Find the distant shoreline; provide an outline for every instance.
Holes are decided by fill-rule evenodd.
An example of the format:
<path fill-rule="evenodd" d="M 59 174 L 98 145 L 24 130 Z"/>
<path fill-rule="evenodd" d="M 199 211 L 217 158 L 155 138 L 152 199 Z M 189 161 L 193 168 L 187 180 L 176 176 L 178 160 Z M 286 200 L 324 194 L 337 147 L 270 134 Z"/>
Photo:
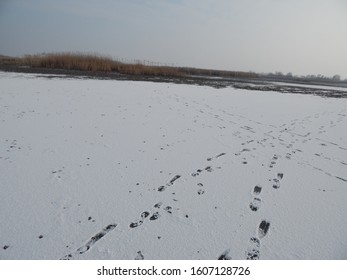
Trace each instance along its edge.
<path fill-rule="evenodd" d="M 140 75 L 121 74 L 113 72 L 89 71 L 75 70 L 28 67 L 9 65 L 0 65 L 0 71 L 7 72 L 28 73 L 50 75 L 48 78 L 60 78 L 64 77 L 96 79 L 101 80 L 119 80 L 138 81 L 159 82 L 164 83 L 187 84 L 202 86 L 207 86 L 217 88 L 221 88 L 232 87 L 238 89 L 265 91 L 271 91 L 283 93 L 311 94 L 323 97 L 342 98 L 347 98 L 347 85 L 342 83 L 319 83 L 296 81 L 289 81 L 273 80 L 261 78 L 232 78 L 220 77 L 198 76 L 190 76 L 178 77 L 162 76 Z M 346 90 L 336 89 L 331 88 L 327 89 L 316 87 L 318 86 L 327 87 L 346 88 Z"/>

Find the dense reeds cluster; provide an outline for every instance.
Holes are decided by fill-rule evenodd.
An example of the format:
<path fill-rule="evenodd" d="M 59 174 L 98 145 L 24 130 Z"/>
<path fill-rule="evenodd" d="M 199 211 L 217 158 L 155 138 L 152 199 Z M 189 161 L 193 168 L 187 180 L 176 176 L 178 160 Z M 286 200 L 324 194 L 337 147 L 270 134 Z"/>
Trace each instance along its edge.
<path fill-rule="evenodd" d="M 122 74 L 137 75 L 166 76 L 179 77 L 192 75 L 201 76 L 237 77 L 242 78 L 251 78 L 259 76 L 255 73 L 249 72 L 229 71 L 213 70 L 192 68 L 155 65 L 149 65 L 143 62 L 130 63 L 126 63 L 115 60 L 110 57 L 94 54 L 72 53 L 49 53 L 51 54 L 28 55 L 21 57 L 8 57 L 0 56 L 0 64 L 5 65 L 10 65 L 23 66 L 35 68 L 46 68 L 55 69 L 76 70 L 98 72 L 114 72 Z"/>

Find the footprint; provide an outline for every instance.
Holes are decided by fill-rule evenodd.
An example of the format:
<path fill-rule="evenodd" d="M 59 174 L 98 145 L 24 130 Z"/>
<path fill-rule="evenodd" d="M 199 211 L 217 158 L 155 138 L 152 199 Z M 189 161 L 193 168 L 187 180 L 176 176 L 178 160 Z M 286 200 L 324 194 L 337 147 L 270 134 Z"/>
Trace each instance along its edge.
<path fill-rule="evenodd" d="M 172 207 L 170 206 L 166 206 L 164 209 L 167 213 L 172 214 Z"/>
<path fill-rule="evenodd" d="M 147 211 L 145 211 L 141 213 L 141 218 L 145 219 L 146 218 L 151 214 Z"/>
<path fill-rule="evenodd" d="M 262 200 L 261 199 L 257 197 L 253 197 L 253 199 L 249 205 L 249 207 L 252 211 L 256 212 L 260 208 Z M 255 196 L 259 196 L 262 190 L 262 187 L 260 185 L 256 185 L 253 189 L 252 194 Z"/>
<path fill-rule="evenodd" d="M 169 186 L 175 184 L 173 183 L 181 177 L 181 175 L 180 175 L 175 175 L 169 182 L 167 185 Z"/>
<path fill-rule="evenodd" d="M 213 171 L 211 167 L 212 166 L 207 166 L 205 169 L 206 171 L 211 172 Z"/>
<path fill-rule="evenodd" d="M 106 226 L 103 230 L 92 237 L 90 239 L 86 244 L 78 249 L 77 248 L 77 253 L 82 254 L 83 254 L 89 250 L 94 244 L 102 238 L 108 233 L 116 228 L 117 224 L 111 224 L 107 226 Z"/>
<path fill-rule="evenodd" d="M 65 256 L 61 258 L 59 259 L 61 260 L 71 260 L 73 258 L 72 254 L 69 254 Z"/>
<path fill-rule="evenodd" d="M 256 212 L 260 207 L 261 203 L 261 199 L 256 197 L 252 199 L 254 200 L 251 202 L 249 206 L 252 211 Z"/>
<path fill-rule="evenodd" d="M 221 254 L 218 258 L 218 260 L 231 260 L 232 258 L 230 255 L 230 249 L 227 250 Z"/>
<path fill-rule="evenodd" d="M 133 222 L 128 226 L 131 228 L 135 228 L 143 224 L 144 220 L 150 215 L 150 212 L 148 211 L 143 211 L 140 215 L 141 219 L 137 220 L 138 221 Z M 156 207 L 157 205 L 158 209 L 161 205 L 161 203 L 158 203 L 153 206 Z"/>
<path fill-rule="evenodd" d="M 157 190 L 160 192 L 161 192 L 165 190 L 167 186 L 171 186 L 175 183 L 174 182 L 180 178 L 181 178 L 181 175 L 176 175 L 164 186 L 165 185 L 160 186 Z"/>
<path fill-rule="evenodd" d="M 202 189 L 200 189 L 197 191 L 198 195 L 201 195 L 205 193 L 206 192 Z"/>
<path fill-rule="evenodd" d="M 208 166 L 203 169 L 205 170 L 199 169 L 197 169 L 197 171 L 192 173 L 191 175 L 194 177 L 198 176 L 199 174 L 200 176 L 200 172 L 201 174 L 204 170 L 208 172 L 212 172 L 213 170 L 211 166 Z"/>
<path fill-rule="evenodd" d="M 160 214 L 157 212 L 155 212 L 150 218 L 151 221 L 156 220 L 160 217 Z"/>
<path fill-rule="evenodd" d="M 268 232 L 270 226 L 270 222 L 266 221 L 267 220 L 262 220 L 258 228 L 258 233 L 260 238 L 262 238 L 266 236 Z"/>
<path fill-rule="evenodd" d="M 277 189 L 280 188 L 280 180 L 283 178 L 284 174 L 282 173 L 278 173 L 277 176 L 277 178 L 274 178 L 273 181 L 273 188 Z"/>
<path fill-rule="evenodd" d="M 136 255 L 135 260 L 144 260 L 144 257 L 141 251 L 138 251 L 137 253 L 137 257 Z"/>
<path fill-rule="evenodd" d="M 128 226 L 131 228 L 135 228 L 143 224 L 143 221 L 141 220 L 137 220 L 139 221 L 133 222 Z"/>
<path fill-rule="evenodd" d="M 279 157 L 279 156 L 275 154 L 272 158 L 272 159 L 269 165 L 270 168 L 274 168 L 273 167 L 276 163 L 276 162 Z"/>
<path fill-rule="evenodd" d="M 245 149 L 247 148 L 243 149 L 237 153 L 235 153 L 236 156 L 240 156 L 242 153 L 252 151 L 249 149 Z"/>
<path fill-rule="evenodd" d="M 262 189 L 262 187 L 258 185 L 256 185 L 253 190 L 253 194 L 255 195 L 259 195 L 261 193 Z"/>
<path fill-rule="evenodd" d="M 247 251 L 246 252 L 246 259 L 249 260 L 259 260 L 260 256 L 260 241 L 258 238 L 254 237 L 251 237 L 249 243 L 249 247 Z"/>
<path fill-rule="evenodd" d="M 157 203 L 152 207 L 157 208 L 159 209 L 162 205 L 162 202 L 159 202 Z"/>
<path fill-rule="evenodd" d="M 214 157 L 214 158 L 218 158 L 222 156 L 226 155 L 226 153 L 221 153 L 217 155 Z M 212 161 L 213 160 L 213 157 L 209 158 L 207 158 L 207 161 Z"/>
<path fill-rule="evenodd" d="M 221 153 L 214 157 L 217 158 L 218 158 L 227 154 L 223 152 L 224 153 Z"/>
<path fill-rule="evenodd" d="M 274 178 L 276 179 L 273 179 L 274 184 L 273 182 L 273 188 L 276 189 L 280 188 L 280 184 L 278 179 Z"/>

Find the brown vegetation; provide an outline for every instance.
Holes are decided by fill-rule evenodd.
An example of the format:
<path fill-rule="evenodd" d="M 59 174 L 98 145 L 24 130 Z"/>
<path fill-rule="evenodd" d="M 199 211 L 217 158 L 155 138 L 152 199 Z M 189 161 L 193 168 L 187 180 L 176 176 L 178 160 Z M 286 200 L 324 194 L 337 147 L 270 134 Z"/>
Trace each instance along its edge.
<path fill-rule="evenodd" d="M 0 65 L 12 65 L 36 68 L 46 68 L 55 69 L 76 70 L 98 72 L 114 72 L 123 74 L 134 75 L 166 76 L 181 77 L 190 75 L 203 76 L 234 77 L 241 78 L 253 78 L 258 76 L 257 74 L 249 72 L 228 71 L 212 70 L 192 68 L 185 68 L 181 67 L 148 65 L 140 62 L 134 63 L 125 63 L 114 60 L 110 57 L 92 54 L 74 53 L 54 53 L 50 54 L 30 55 L 22 57 L 10 57 L 0 56 Z"/>
<path fill-rule="evenodd" d="M 0 57 L 0 64 L 5 65 L 10 65 L 23 66 L 37 68 L 63 69 L 66 70 L 76 70 L 98 72 L 115 72 L 123 74 L 138 75 L 147 75 L 170 76 L 182 76 L 183 74 L 179 72 L 177 68 L 165 66 L 151 66 L 139 63 L 124 63 L 116 61 L 109 57 L 105 56 L 91 54 L 71 53 L 52 53 L 54 54 L 28 55 L 20 58 L 6 57 Z"/>
<path fill-rule="evenodd" d="M 88 55 L 68 53 L 58 53 L 56 54 L 36 55 L 32 55 L 24 56 L 21 60 L 21 64 L 32 67 L 46 68 L 61 69 L 72 70 L 95 71 L 112 71 L 115 64 L 110 58 L 93 55 Z"/>

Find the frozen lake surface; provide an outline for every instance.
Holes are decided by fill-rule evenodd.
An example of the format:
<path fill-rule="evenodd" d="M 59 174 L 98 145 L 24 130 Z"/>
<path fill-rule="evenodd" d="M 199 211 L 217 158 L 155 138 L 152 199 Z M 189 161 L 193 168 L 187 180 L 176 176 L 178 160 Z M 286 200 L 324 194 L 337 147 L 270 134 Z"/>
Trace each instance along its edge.
<path fill-rule="evenodd" d="M 217 89 L 199 86 L 162 83 L 40 77 L 34 74 L 0 73 L 0 259 L 248 259 L 347 259 L 347 99 L 323 98 L 319 96 L 245 90 L 231 88 Z"/>

